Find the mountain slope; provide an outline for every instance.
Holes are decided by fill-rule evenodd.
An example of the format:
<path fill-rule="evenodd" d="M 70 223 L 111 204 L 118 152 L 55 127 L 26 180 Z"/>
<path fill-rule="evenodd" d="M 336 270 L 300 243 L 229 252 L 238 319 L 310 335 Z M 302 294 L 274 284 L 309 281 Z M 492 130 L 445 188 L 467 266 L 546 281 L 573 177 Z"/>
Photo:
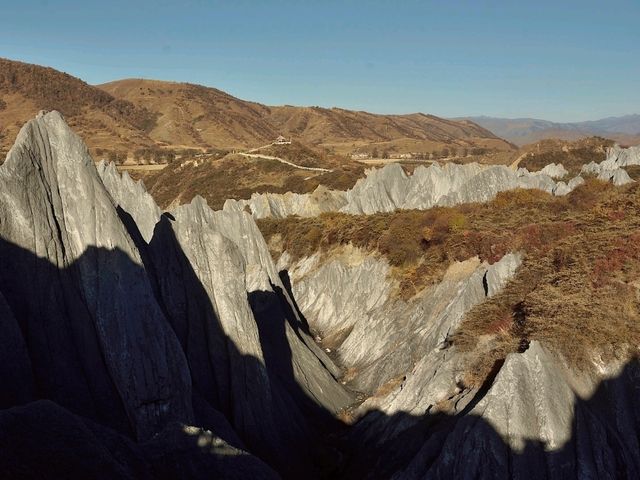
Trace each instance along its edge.
<path fill-rule="evenodd" d="M 222 148 L 239 148 L 256 147 L 272 141 L 280 134 L 291 137 L 303 143 L 335 148 L 338 153 L 347 153 L 359 148 L 379 144 L 384 148 L 401 151 L 433 151 L 452 144 L 501 150 L 509 150 L 511 146 L 485 129 L 468 121 L 457 122 L 419 113 L 406 115 L 380 115 L 334 108 L 280 106 L 267 106 L 238 99 L 216 89 L 197 85 L 136 79 L 126 79 L 98 86 L 114 96 L 160 113 L 157 124 L 150 134 L 156 141 L 172 144 Z"/>
<path fill-rule="evenodd" d="M 610 117 L 593 121 L 566 123 L 558 123 L 545 120 L 526 118 L 509 119 L 480 116 L 476 117 L 468 117 L 468 119 L 478 124 L 499 136 L 519 145 L 530 143 L 543 139 L 552 138 L 567 140 L 574 140 L 595 135 L 603 136 L 625 144 L 634 144 L 640 142 L 640 114 L 617 117 Z"/>
<path fill-rule="evenodd" d="M 620 187 L 590 178 L 567 195 L 553 196 L 538 190 L 503 191 L 486 203 L 500 178 L 461 183 L 464 173 L 482 167 L 449 165 L 450 180 L 468 193 L 451 200 L 474 200 L 472 204 L 362 215 L 335 213 L 259 223 L 265 236 L 245 210 L 212 211 L 201 198 L 163 214 L 141 184 L 118 172 L 114 164 L 96 164 L 57 111 L 39 115 L 24 127 L 0 171 L 0 419 L 0 469 L 3 479 L 95 478 L 100 479 L 377 479 L 524 478 L 530 479 L 639 478 L 640 321 L 640 185 L 632 182 Z M 362 199 L 376 190 L 399 200 L 406 194 L 431 194 L 428 172 L 415 170 L 412 176 L 426 180 L 416 189 L 402 188 L 407 179 L 396 164 L 387 166 L 401 174 L 381 188 L 356 188 Z M 597 170 L 610 172 L 640 165 L 640 149 L 614 149 Z"/>
<path fill-rule="evenodd" d="M 136 106 L 130 102 L 116 98 L 72 76 L 50 68 L 27 64 L 0 58 L 0 150 L 8 150 L 22 125 L 40 110 L 57 110 L 63 113 L 68 122 L 88 141 L 90 147 L 98 147 L 114 149 L 130 146 L 149 146 L 153 144 L 146 133 L 156 122 L 156 114 L 145 108 Z"/>
<path fill-rule="evenodd" d="M 99 88 L 113 96 L 159 113 L 158 123 L 150 130 L 150 136 L 156 141 L 166 145 L 236 148 L 261 145 L 273 141 L 279 134 L 265 119 L 271 111 L 266 107 L 256 103 L 240 100 L 220 90 L 191 84 L 137 79 L 128 79 L 100 85 Z"/>
<path fill-rule="evenodd" d="M 382 115 L 336 108 L 302 107 L 283 106 L 271 108 L 270 120 L 279 130 L 296 137 L 300 137 L 303 142 L 334 147 L 343 154 L 353 150 L 354 144 L 358 147 L 365 146 L 366 151 L 377 146 L 399 152 L 418 151 L 434 151 L 447 145 L 490 148 L 500 150 L 509 150 L 510 146 L 487 130 L 471 122 L 458 122 L 420 113 L 404 115 Z"/>
<path fill-rule="evenodd" d="M 337 153 L 351 153 L 355 151 L 424 152 L 435 152 L 454 146 L 504 151 L 513 147 L 485 129 L 469 121 L 453 121 L 419 113 L 407 115 L 382 115 L 331 108 L 278 106 L 272 107 L 239 99 L 217 89 L 193 84 L 134 79 L 121 80 L 94 87 L 73 76 L 45 67 L 0 58 L 0 151 L 7 151 L 22 124 L 40 110 L 59 110 L 93 150 L 106 150 L 130 157 L 141 148 L 151 149 L 216 148 L 228 150 L 252 148 L 270 143 L 281 133 L 302 143 L 331 148 Z"/>

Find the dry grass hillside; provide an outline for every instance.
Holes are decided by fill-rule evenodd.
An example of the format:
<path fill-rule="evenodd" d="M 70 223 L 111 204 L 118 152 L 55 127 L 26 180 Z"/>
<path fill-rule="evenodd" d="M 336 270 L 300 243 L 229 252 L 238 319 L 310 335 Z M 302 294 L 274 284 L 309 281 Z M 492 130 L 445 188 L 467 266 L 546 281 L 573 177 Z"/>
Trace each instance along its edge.
<path fill-rule="evenodd" d="M 567 170 L 572 174 L 578 174 L 582 166 L 593 161 L 597 163 L 604 161 L 606 157 L 606 148 L 611 146 L 615 143 L 611 140 L 598 137 L 590 137 L 574 141 L 566 141 L 551 139 L 543 140 L 533 144 L 526 145 L 519 150 L 519 155 L 526 154 L 519 163 L 519 167 L 524 167 L 531 171 L 536 171 L 551 163 L 562 163 Z"/>
<path fill-rule="evenodd" d="M 403 211 L 387 214 L 360 216 L 332 213 L 313 218 L 290 218 L 279 220 L 258 220 L 259 226 L 270 245 L 278 247 L 275 256 L 286 250 L 296 259 L 319 250 L 331 255 L 332 249 L 341 244 L 354 244 L 389 259 L 399 286 L 398 295 L 408 299 L 424 288 L 440 280 L 448 265 L 476 255 L 492 264 L 508 252 L 518 251 L 524 253 L 524 261 L 516 276 L 500 294 L 473 309 L 467 316 L 454 339 L 454 344 L 462 350 L 471 351 L 480 346 L 481 355 L 471 358 L 466 368 L 468 383 L 483 379 L 496 360 L 503 359 L 508 353 L 525 348 L 529 340 L 538 339 L 554 347 L 571 363 L 580 368 L 586 368 L 595 360 L 636 355 L 640 337 L 640 187 L 636 184 L 618 188 L 590 178 L 587 183 L 565 197 L 554 197 L 541 191 L 523 190 L 500 193 L 493 202 L 419 211 Z"/>
<path fill-rule="evenodd" d="M 220 90 L 191 84 L 138 79 L 128 79 L 100 85 L 99 88 L 116 97 L 146 108 L 158 113 L 158 121 L 149 134 L 156 141 L 167 146 L 214 147 L 230 149 L 242 149 L 258 146 L 273 141 L 279 134 L 265 119 L 269 114 L 269 108 L 256 103 L 240 100 Z"/>
<path fill-rule="evenodd" d="M 169 144 L 188 145 L 223 148 L 243 148 L 256 147 L 272 141 L 281 134 L 305 144 L 326 147 L 343 154 L 359 151 L 371 151 L 375 148 L 391 152 L 438 151 L 449 146 L 495 150 L 511 150 L 513 146 L 470 121 L 454 121 L 423 114 L 397 115 L 380 115 L 334 108 L 279 106 L 271 107 L 238 99 L 216 89 L 196 85 L 135 79 L 126 79 L 98 86 L 110 94 L 160 113 L 157 125 L 150 133 L 155 140 Z"/>
<path fill-rule="evenodd" d="M 156 122 L 156 114 L 149 110 L 113 96 L 72 76 L 53 69 L 7 60 L 0 58 L 0 149 L 7 151 L 13 143 L 18 132 L 22 125 L 40 110 L 58 110 L 63 114 L 71 126 L 85 139 L 89 146 L 114 149 L 135 146 L 148 146 L 154 144 L 147 135 Z"/>
<path fill-rule="evenodd" d="M 447 160 L 459 163 L 468 163 L 475 162 L 483 164 L 496 164 L 511 165 L 517 161 L 517 166 L 526 168 L 530 171 L 537 171 L 552 163 L 562 163 L 571 174 L 578 174 L 582 166 L 592 161 L 598 163 L 606 159 L 606 149 L 614 144 L 614 141 L 600 137 L 589 137 L 574 141 L 553 139 L 547 139 L 534 143 L 525 145 L 514 151 L 487 152 L 480 154 L 471 153 L 465 156 L 452 156 Z"/>
<path fill-rule="evenodd" d="M 472 122 L 448 120 L 425 114 L 395 115 L 382 115 L 331 108 L 278 106 L 271 107 L 239 99 L 217 89 L 192 84 L 138 79 L 121 80 L 98 86 L 92 86 L 70 75 L 45 67 L 0 59 L 0 149 L 6 151 L 11 145 L 20 126 L 40 110 L 60 110 L 95 153 L 100 152 L 135 162 L 134 152 L 143 148 L 161 149 L 178 151 L 185 148 L 206 149 L 243 150 L 268 144 L 281 134 L 308 145 L 323 147 L 340 154 L 377 151 L 390 153 L 455 151 L 466 149 L 481 149 L 487 151 L 510 151 L 513 146 Z"/>
<path fill-rule="evenodd" d="M 271 108 L 270 120 L 279 130 L 304 142 L 324 146 L 343 154 L 355 152 L 371 153 L 375 150 L 381 153 L 435 152 L 447 148 L 482 148 L 500 151 L 511 150 L 513 146 L 470 121 L 453 121 L 420 113 L 404 115 L 379 115 L 358 111 L 351 111 L 337 108 L 303 107 L 284 106 Z"/>
<path fill-rule="evenodd" d="M 221 209 L 226 199 L 247 199 L 254 192 L 284 193 L 288 192 L 305 193 L 314 191 L 320 184 L 332 189 L 344 190 L 352 187 L 358 179 L 364 176 L 364 165 L 349 159 L 294 143 L 290 145 L 273 146 L 254 153 L 278 157 L 299 165 L 332 169 L 326 173 L 303 170 L 267 158 L 251 158 L 237 154 L 229 154 L 219 159 L 212 155 L 201 154 L 187 158 L 179 158 L 157 173 L 143 177 L 146 186 L 161 207 L 190 202 L 196 194 L 204 197 L 212 208 Z M 136 171 L 130 173 L 135 177 L 141 177 Z"/>

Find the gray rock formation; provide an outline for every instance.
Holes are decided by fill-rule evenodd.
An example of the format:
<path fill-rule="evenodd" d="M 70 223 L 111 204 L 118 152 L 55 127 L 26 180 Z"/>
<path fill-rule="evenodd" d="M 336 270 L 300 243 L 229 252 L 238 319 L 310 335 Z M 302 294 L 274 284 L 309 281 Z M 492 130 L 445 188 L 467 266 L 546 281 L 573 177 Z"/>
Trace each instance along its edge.
<path fill-rule="evenodd" d="M 56 112 L 39 116 L 24 126 L 0 171 L 0 233 L 2 237 L 0 287 L 14 316 L 27 336 L 25 340 L 38 390 L 43 395 L 78 413 L 99 419 L 118 429 L 131 430 L 140 438 L 147 438 L 169 421 L 188 421 L 192 419 L 190 377 L 183 352 L 155 299 L 139 253 L 119 217 L 110 195 L 105 188 L 83 143 L 68 127 L 60 115 Z"/>
<path fill-rule="evenodd" d="M 553 192 L 555 196 L 561 196 L 566 195 L 572 191 L 577 187 L 585 182 L 581 176 L 577 176 L 573 178 L 567 183 L 561 181 L 557 183 L 555 188 Z"/>
<path fill-rule="evenodd" d="M 435 163 L 428 167 L 421 166 L 415 169 L 412 175 L 407 175 L 399 164 L 391 163 L 382 168 L 368 170 L 366 178 L 359 180 L 352 189 L 344 192 L 321 189 L 311 194 L 253 194 L 249 200 L 226 200 L 224 211 L 236 211 L 249 210 L 255 218 L 273 217 L 280 218 L 291 215 L 314 216 L 327 211 L 338 211 L 353 214 L 369 214 L 393 211 L 397 209 L 426 209 L 436 206 L 448 206 L 470 202 L 481 202 L 493 199 L 499 192 L 517 188 L 538 189 L 551 193 L 566 194 L 575 182 L 561 183 L 560 189 L 552 177 L 563 177 L 567 173 L 562 165 L 548 165 L 544 171 L 531 173 L 522 168 L 516 172 L 505 166 L 485 166 L 474 163 L 463 165 L 449 163 L 442 165 Z"/>
<path fill-rule="evenodd" d="M 132 217 L 136 226 L 146 243 L 151 241 L 155 227 L 160 218 L 161 211 L 151 196 L 146 190 L 142 181 L 133 181 L 127 172 L 120 174 L 117 169 L 114 163 L 107 164 L 103 159 L 96 166 L 101 179 L 106 189 L 110 193 L 115 204 L 120 207 Z"/>
<path fill-rule="evenodd" d="M 57 112 L 40 115 L 24 127 L 0 171 L 0 267 L 0 324 L 4 347 L 0 377 L 4 383 L 0 397 L 2 409 L 46 398 L 70 413 L 59 429 L 70 423 L 74 414 L 93 420 L 117 439 L 116 431 L 153 446 L 131 458 L 154 463 L 186 441 L 191 427 L 177 431 L 171 425 L 198 425 L 213 429 L 221 440 L 207 440 L 213 446 L 225 444 L 245 460 L 247 456 L 236 447 L 249 448 L 290 477 L 298 477 L 318 462 L 326 464 L 318 431 L 329 429 L 335 413 L 352 402 L 352 396 L 333 378 L 341 372 L 310 338 L 280 278 L 263 239 L 250 215 L 211 211 L 200 198 L 170 214 L 162 214 L 142 185 L 102 163 L 96 169 L 82 141 L 73 134 Z M 175 460 L 194 462 L 195 448 Z M 212 449 L 220 466 L 228 453 Z M 172 428 L 171 438 L 164 442 L 157 436 Z M 246 460 L 264 468 L 266 478 L 274 475 L 263 463 Z M 49 407 L 33 404 L 33 416 Z"/>
<path fill-rule="evenodd" d="M 636 435 L 629 435 L 631 429 L 637 428 L 637 393 L 633 378 L 639 372 L 636 366 L 616 370 L 614 377 L 597 389 L 589 378 L 576 376 L 562 367 L 562 363 L 537 342 L 532 342 L 524 353 L 510 353 L 487 392 L 464 416 L 457 420 L 445 438 L 426 442 L 406 468 L 396 474 L 393 478 L 401 479 L 496 478 L 534 479 L 551 478 L 633 478 L 638 476 L 640 464 Z M 592 400 L 581 400 L 583 395 Z"/>
<path fill-rule="evenodd" d="M 640 146 L 632 146 L 627 148 L 623 148 L 617 145 L 615 145 L 607 150 L 606 165 L 614 165 L 618 167 L 623 167 L 636 165 L 640 165 Z"/>
<path fill-rule="evenodd" d="M 640 147 L 636 147 L 622 148 L 617 145 L 608 149 L 606 159 L 600 163 L 591 162 L 582 167 L 582 173 L 594 175 L 601 180 L 610 181 L 617 186 L 621 186 L 633 182 L 624 168 L 628 166 L 640 165 Z"/>
<path fill-rule="evenodd" d="M 554 179 L 563 178 L 569 174 L 562 164 L 557 164 L 553 163 L 547 165 L 540 170 L 533 172 L 529 172 L 527 168 L 522 167 L 518 168 L 517 172 L 518 176 L 543 175 L 547 176 Z"/>
<path fill-rule="evenodd" d="M 354 248 L 348 248 L 339 254 L 335 253 L 325 262 L 317 254 L 289 266 L 294 296 L 311 327 L 351 373 L 347 379 L 352 387 L 370 395 L 389 381 L 409 375 L 412 366 L 424 361 L 434 368 L 440 360 L 438 352 L 447 347 L 450 335 L 469 309 L 497 291 L 515 272 L 520 262 L 519 255 L 509 254 L 494 265 L 482 264 L 476 259 L 452 265 L 441 283 L 418 293 L 409 302 L 398 299 L 392 294 L 394 286 L 389 279 L 389 266 L 385 260 L 373 258 Z M 404 391 L 424 398 L 429 396 L 416 386 Z M 401 403 L 405 411 L 413 413 L 414 408 Z M 423 382 L 429 377 L 420 374 L 418 382 Z M 390 414 L 401 407 L 389 407 Z M 435 359 L 428 352 L 436 352 Z"/>

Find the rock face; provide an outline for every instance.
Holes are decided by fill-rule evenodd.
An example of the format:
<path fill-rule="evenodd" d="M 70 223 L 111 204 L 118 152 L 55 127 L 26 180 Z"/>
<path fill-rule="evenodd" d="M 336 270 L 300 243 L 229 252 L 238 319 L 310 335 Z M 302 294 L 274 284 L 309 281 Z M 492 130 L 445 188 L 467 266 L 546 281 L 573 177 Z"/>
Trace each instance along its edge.
<path fill-rule="evenodd" d="M 442 443 L 427 441 L 404 470 L 397 473 L 393 478 L 411 479 L 418 478 L 514 478 L 518 479 L 539 478 L 636 478 L 639 472 L 640 460 L 636 437 L 629 431 L 637 429 L 637 386 L 632 378 L 639 372 L 636 365 L 617 371 L 614 377 L 604 381 L 597 390 L 586 378 L 577 378 L 558 365 L 558 360 L 537 342 L 532 342 L 524 353 L 509 355 L 486 394 L 462 417 L 457 420 L 446 437 L 437 439 Z M 577 392 L 590 396 L 591 400 L 582 400 Z"/>
<path fill-rule="evenodd" d="M 519 255 L 508 255 L 494 265 L 482 264 L 476 259 L 452 265 L 441 283 L 419 293 L 409 301 L 400 300 L 392 295 L 393 286 L 388 279 L 390 267 L 385 260 L 375 259 L 356 249 L 349 248 L 344 252 L 325 262 L 321 262 L 318 255 L 303 260 L 290 267 L 294 295 L 302 312 L 312 328 L 334 352 L 341 364 L 351 371 L 350 386 L 369 395 L 388 382 L 408 374 L 411 366 L 426 358 L 433 367 L 434 361 L 424 352 L 441 351 L 448 346 L 450 335 L 470 308 L 495 292 L 514 274 L 520 262 Z"/>
<path fill-rule="evenodd" d="M 265 478 L 275 476 L 270 468 L 237 448 L 249 448 L 288 477 L 296 477 L 324 456 L 319 432 L 333 421 L 333 414 L 348 405 L 353 399 L 334 378 L 340 371 L 309 337 L 269 255 L 265 244 L 250 215 L 213 212 L 199 199 L 171 214 L 162 214 L 142 185 L 103 163 L 96 168 L 85 147 L 57 112 L 40 115 L 24 127 L 0 171 L 0 325 L 2 329 L 1 408 L 28 405 L 16 415 L 43 415 L 52 408 L 61 408 L 60 422 L 50 421 L 52 442 L 63 441 L 64 433 L 55 429 L 71 428 L 78 415 L 94 422 L 105 432 L 89 443 L 100 449 L 129 437 L 134 451 L 130 457 L 152 469 L 173 449 L 183 448 L 182 461 L 195 462 L 202 441 L 188 441 L 190 424 L 206 427 L 216 433 L 201 433 L 223 449 L 202 465 L 224 465 L 225 448 L 263 473 Z"/>
<path fill-rule="evenodd" d="M 95 418 L 121 431 L 132 431 L 138 438 L 146 439 L 170 420 L 191 421 L 191 381 L 183 352 L 155 299 L 139 253 L 127 232 L 81 140 L 71 132 L 59 114 L 50 113 L 30 122 L 23 128 L 0 171 L 0 222 L 1 248 L 0 289 L 23 332 L 38 394 L 86 416 Z"/>
<path fill-rule="evenodd" d="M 346 381 L 351 386 L 370 397 L 353 412 L 356 417 L 365 416 L 356 428 L 356 435 L 375 439 L 379 444 L 395 441 L 435 405 L 456 398 L 457 409 L 461 410 L 478 391 L 460 389 L 457 369 L 465 358 L 451 346 L 450 339 L 467 310 L 498 292 L 515 273 L 521 261 L 520 255 L 509 254 L 493 265 L 482 263 L 476 258 L 451 265 L 442 282 L 426 289 L 407 301 L 392 298 L 392 286 L 388 279 L 389 267 L 384 260 L 373 260 L 360 254 L 361 262 L 352 262 L 357 256 L 350 252 L 349 263 L 338 257 L 321 264 L 317 256 L 300 261 L 291 268 L 295 297 L 316 299 L 312 302 L 300 302 L 300 307 L 314 330 L 330 343 L 340 361 L 352 374 Z M 331 285 L 329 292 L 324 288 L 323 295 L 314 294 L 314 289 L 321 289 L 323 285 Z M 352 302 L 362 309 L 356 312 L 345 307 Z"/>
<path fill-rule="evenodd" d="M 213 212 L 200 197 L 172 212 L 161 212 L 143 187 L 107 164 L 95 166 L 85 147 L 56 112 L 40 115 L 24 127 L 0 171 L 0 468 L 2 478 L 129 478 L 133 479 L 254 478 L 637 478 L 640 472 L 638 364 L 614 365 L 597 373 L 575 373 L 543 345 L 532 342 L 497 363 L 482 385 L 465 384 L 460 366 L 483 351 L 461 352 L 450 339 L 469 309 L 499 292 L 518 271 L 522 256 L 515 252 L 490 265 L 473 258 L 451 265 L 441 281 L 404 300 L 397 297 L 387 261 L 352 247 L 294 262 L 285 254 L 276 266 L 252 217 L 239 202 L 229 202 L 225 211 Z M 578 186 L 582 178 L 557 183 L 549 177 L 563 174 L 559 165 L 537 174 L 503 168 L 448 165 L 419 169 L 409 177 L 397 166 L 375 171 L 348 193 L 319 190 L 308 196 L 259 196 L 247 203 L 254 214 L 313 214 L 330 209 L 362 213 L 487 200 L 504 188 L 539 188 L 560 195 Z M 341 413 L 355 422 L 350 427 L 337 419 Z M 627 153 L 617 153 L 621 162 L 636 161 Z M 625 181 L 620 171 L 613 169 L 612 181 Z"/>

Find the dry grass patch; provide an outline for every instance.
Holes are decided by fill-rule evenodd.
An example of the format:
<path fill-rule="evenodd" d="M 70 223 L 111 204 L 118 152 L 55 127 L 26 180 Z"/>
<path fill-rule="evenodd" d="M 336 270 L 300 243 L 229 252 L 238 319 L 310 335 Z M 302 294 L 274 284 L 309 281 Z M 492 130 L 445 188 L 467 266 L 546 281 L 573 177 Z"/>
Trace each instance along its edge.
<path fill-rule="evenodd" d="M 477 356 L 468 367 L 469 383 L 475 383 L 484 379 L 494 361 L 525 347 L 530 340 L 539 340 L 550 346 L 564 357 L 569 364 L 580 369 L 591 369 L 595 364 L 616 359 L 625 360 L 637 353 L 637 347 L 640 343 L 640 309 L 637 282 L 640 276 L 640 191 L 636 185 L 627 188 L 601 191 L 600 200 L 588 211 L 578 212 L 572 220 L 574 232 L 550 242 L 548 249 L 528 253 L 516 277 L 496 296 L 473 309 L 465 318 L 454 338 L 454 344 L 463 351 L 477 351 Z"/>
<path fill-rule="evenodd" d="M 528 151 L 529 155 L 522 159 L 519 166 L 527 168 L 530 171 L 539 171 L 547 165 L 553 163 L 562 163 L 572 176 L 579 173 L 583 165 L 593 162 L 600 163 L 606 159 L 606 148 L 613 146 L 614 141 L 599 137 L 591 137 L 574 141 L 546 140 L 522 147 L 521 151 Z"/>

